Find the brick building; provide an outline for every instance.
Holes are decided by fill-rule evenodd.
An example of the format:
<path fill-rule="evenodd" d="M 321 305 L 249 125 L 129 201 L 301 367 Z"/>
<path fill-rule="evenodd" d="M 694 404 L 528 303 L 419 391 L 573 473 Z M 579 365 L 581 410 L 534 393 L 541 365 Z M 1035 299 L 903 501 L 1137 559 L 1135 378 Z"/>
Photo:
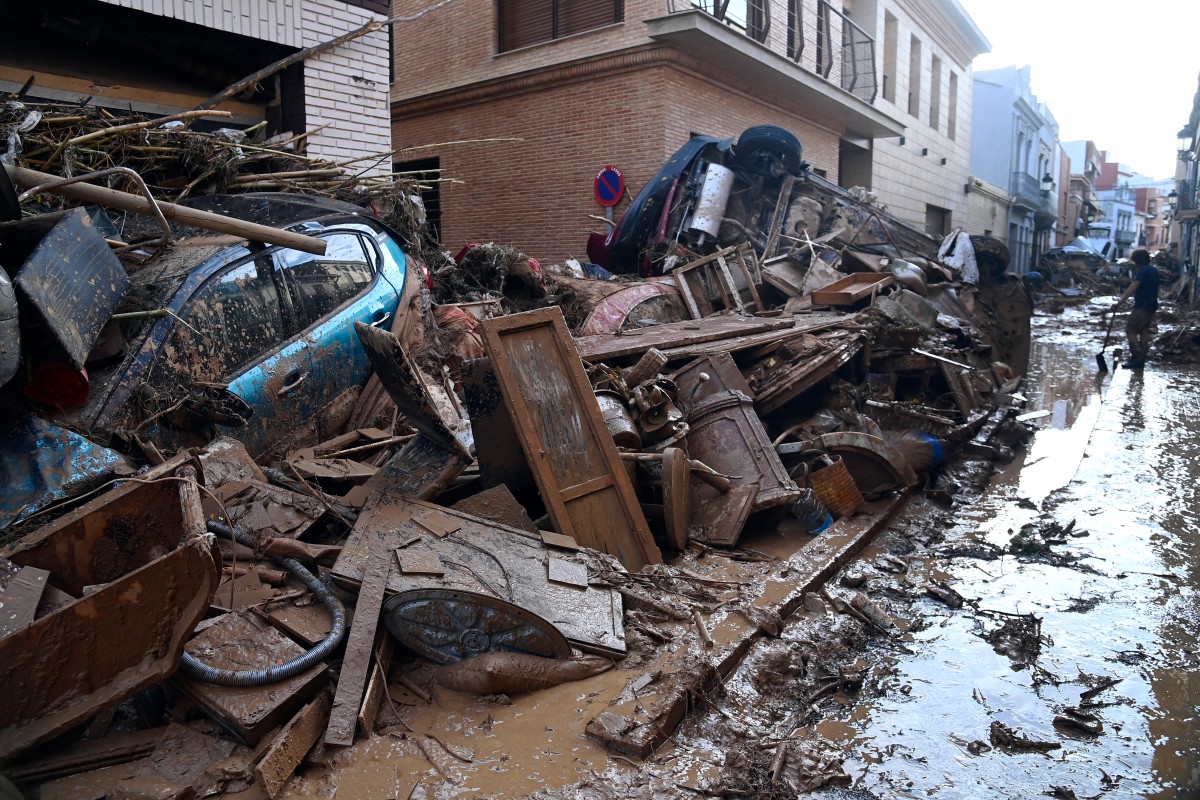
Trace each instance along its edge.
<path fill-rule="evenodd" d="M 400 169 L 439 169 L 444 180 L 431 205 L 448 248 L 472 239 L 509 242 L 542 259 L 583 258 L 588 232 L 602 227 L 592 189 L 595 174 L 608 163 L 621 168 L 632 196 L 692 133 L 732 137 L 753 124 L 775 124 L 795 132 L 813 169 L 842 185 L 870 187 L 896 215 L 923 226 L 931 207 L 948 209 L 938 225 L 964 214 L 970 108 L 969 61 L 986 43 L 955 0 L 736 0 L 724 4 L 686 0 L 498 0 L 486 3 L 455 3 L 396 28 L 393 139 L 397 148 L 435 146 L 410 152 Z M 940 110 L 931 121 L 925 111 L 902 123 L 896 103 L 883 101 L 881 52 L 874 32 L 897 18 L 928 42 L 924 55 L 909 56 Z M 928 148 L 931 157 L 877 154 L 874 143 L 884 138 L 897 142 L 912 122 L 923 128 L 909 148 Z M 393 0 L 393 15 L 411 15 L 426 5 L 426 0 Z M 907 72 L 896 77 L 907 87 Z"/>
<path fill-rule="evenodd" d="M 163 115 L 191 109 L 224 88 L 283 57 L 334 38 L 387 15 L 387 0 L 57 0 L 51 3 L 8 2 L 0 4 L 0 23 L 7 36 L 0 54 L 0 91 L 17 92 L 31 80 L 26 97 L 74 102 L 88 97 L 93 105 Z M 310 132 L 308 154 L 341 162 L 390 151 L 388 33 L 384 28 L 299 63 L 218 107 L 235 115 L 217 124 L 245 127 L 266 121 L 271 131 Z M 386 159 L 377 164 L 362 161 L 368 172 L 387 171 Z"/>

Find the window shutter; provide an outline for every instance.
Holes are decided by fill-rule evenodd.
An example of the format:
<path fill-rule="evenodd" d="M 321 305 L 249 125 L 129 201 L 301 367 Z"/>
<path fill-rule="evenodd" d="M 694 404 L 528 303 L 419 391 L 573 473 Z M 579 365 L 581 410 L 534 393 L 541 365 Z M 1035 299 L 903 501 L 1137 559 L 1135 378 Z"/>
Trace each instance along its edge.
<path fill-rule="evenodd" d="M 500 31 L 499 51 L 503 52 L 527 46 L 554 38 L 553 17 L 554 0 L 500 0 L 499 9 Z"/>
<path fill-rule="evenodd" d="M 611 24 L 621 19 L 621 3 L 616 0 L 558 0 L 559 12 L 559 25 L 557 36 L 562 37 Z"/>

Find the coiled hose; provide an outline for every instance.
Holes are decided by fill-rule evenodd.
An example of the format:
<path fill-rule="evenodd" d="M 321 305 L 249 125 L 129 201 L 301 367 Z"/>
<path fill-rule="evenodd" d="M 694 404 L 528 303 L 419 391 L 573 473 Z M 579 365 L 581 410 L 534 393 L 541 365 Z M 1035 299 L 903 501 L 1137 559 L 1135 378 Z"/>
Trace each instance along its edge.
<path fill-rule="evenodd" d="M 319 644 L 301 656 L 285 663 L 257 670 L 240 670 L 218 669 L 203 663 L 185 651 L 182 657 L 181 670 L 187 675 L 203 682 L 232 687 L 256 687 L 284 680 L 306 670 L 325 658 L 341 643 L 346 631 L 346 613 L 340 602 L 322 582 L 294 558 L 267 556 L 298 579 L 330 610 L 333 622 L 330 632 Z M 240 529 L 213 521 L 207 521 L 207 530 L 216 535 L 254 549 L 256 545 L 252 538 Z"/>

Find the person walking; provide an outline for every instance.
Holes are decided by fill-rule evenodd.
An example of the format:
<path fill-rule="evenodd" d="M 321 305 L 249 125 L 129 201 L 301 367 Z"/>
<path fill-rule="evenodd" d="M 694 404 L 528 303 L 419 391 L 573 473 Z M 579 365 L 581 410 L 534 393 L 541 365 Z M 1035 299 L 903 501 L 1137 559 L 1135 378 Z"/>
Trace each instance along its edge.
<path fill-rule="evenodd" d="M 1154 315 L 1158 307 L 1159 273 L 1151 263 L 1150 255 L 1147 249 L 1137 249 L 1130 255 L 1136 269 L 1133 281 L 1116 303 L 1115 311 L 1127 298 L 1133 297 L 1133 308 L 1126 326 L 1126 332 L 1130 348 L 1130 356 L 1121 366 L 1130 369 L 1140 369 L 1144 366 L 1149 354 L 1151 327 Z"/>

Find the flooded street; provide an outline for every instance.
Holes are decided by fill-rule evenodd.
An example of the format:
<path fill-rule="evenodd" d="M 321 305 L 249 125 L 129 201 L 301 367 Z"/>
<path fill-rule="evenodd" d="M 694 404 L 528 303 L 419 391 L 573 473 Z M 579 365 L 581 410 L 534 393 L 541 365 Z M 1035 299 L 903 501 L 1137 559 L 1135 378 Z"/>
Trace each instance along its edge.
<path fill-rule="evenodd" d="M 1141 374 L 1117 368 L 1111 345 L 1106 357 L 1112 372 L 1097 385 L 1095 321 L 1086 304 L 1058 317 L 1036 317 L 1028 410 L 1048 409 L 1030 449 L 997 476 L 982 499 L 948 513 L 917 502 L 899 526 L 919 540 L 925 526 L 943 524 L 945 539 L 929 551 L 951 554 L 923 565 L 915 558 L 906 580 L 917 585 L 929 577 L 943 577 L 968 603 L 956 611 L 927 598 L 917 602 L 917 619 L 900 649 L 885 656 L 875 671 L 879 699 L 848 707 L 841 723 L 827 723 L 821 733 L 845 745 L 856 797 L 1200 797 L 1200 655 L 1198 651 L 1200 559 L 1195 485 L 1200 473 L 1200 370 L 1153 364 Z M 1040 636 L 1025 642 L 1028 663 L 1001 653 L 997 630 L 1012 620 L 1040 620 Z M 996 747 L 1005 730 L 1044 747 Z M 1035 544 L 1014 555 L 1013 536 L 1025 529 Z M 1061 333 L 1068 328 L 1087 332 L 1083 337 Z M 957 545 L 975 541 L 978 552 Z"/>

